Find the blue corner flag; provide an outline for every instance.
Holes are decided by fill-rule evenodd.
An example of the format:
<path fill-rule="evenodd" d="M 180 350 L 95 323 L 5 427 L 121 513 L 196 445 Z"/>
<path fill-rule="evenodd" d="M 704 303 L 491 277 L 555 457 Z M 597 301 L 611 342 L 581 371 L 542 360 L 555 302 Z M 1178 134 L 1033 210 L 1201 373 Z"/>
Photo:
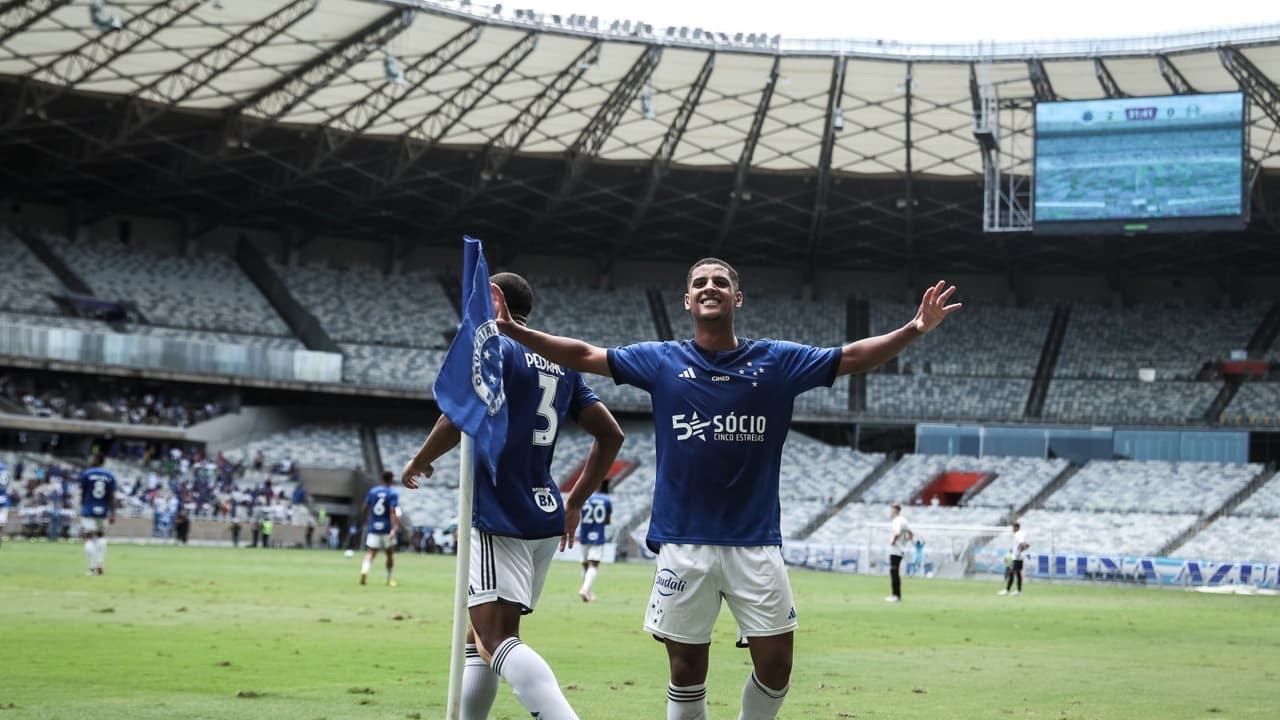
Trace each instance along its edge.
<path fill-rule="evenodd" d="M 434 396 L 441 410 L 455 426 L 474 439 L 477 459 L 489 469 L 489 477 L 496 482 L 498 460 L 504 445 L 507 431 L 507 409 L 503 378 L 502 351 L 494 315 L 487 264 L 483 255 L 481 241 L 464 236 L 464 260 L 462 284 L 462 323 L 449 348 L 433 387 Z"/>

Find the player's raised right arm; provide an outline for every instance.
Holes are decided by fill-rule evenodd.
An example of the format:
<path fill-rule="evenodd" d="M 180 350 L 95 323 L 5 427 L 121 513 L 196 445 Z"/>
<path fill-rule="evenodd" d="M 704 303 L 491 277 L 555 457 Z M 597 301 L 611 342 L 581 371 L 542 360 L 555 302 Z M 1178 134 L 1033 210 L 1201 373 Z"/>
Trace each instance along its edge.
<path fill-rule="evenodd" d="M 514 321 L 507 307 L 504 294 L 497 285 L 491 284 L 491 289 L 497 325 L 500 331 L 550 361 L 580 371 L 611 377 L 606 350 L 580 340 L 545 333 L 530 329 Z"/>

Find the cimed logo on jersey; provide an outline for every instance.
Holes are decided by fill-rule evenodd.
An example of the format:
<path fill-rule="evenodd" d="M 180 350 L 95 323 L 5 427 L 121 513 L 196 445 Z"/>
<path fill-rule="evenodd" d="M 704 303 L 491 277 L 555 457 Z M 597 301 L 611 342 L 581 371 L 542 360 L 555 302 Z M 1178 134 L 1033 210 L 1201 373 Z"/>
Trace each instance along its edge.
<path fill-rule="evenodd" d="M 499 331 L 495 321 L 489 320 L 478 326 L 474 338 L 472 364 L 472 386 L 478 397 L 485 403 L 488 415 L 493 416 L 499 412 L 506 400 L 503 382 L 502 352 L 499 339 Z"/>

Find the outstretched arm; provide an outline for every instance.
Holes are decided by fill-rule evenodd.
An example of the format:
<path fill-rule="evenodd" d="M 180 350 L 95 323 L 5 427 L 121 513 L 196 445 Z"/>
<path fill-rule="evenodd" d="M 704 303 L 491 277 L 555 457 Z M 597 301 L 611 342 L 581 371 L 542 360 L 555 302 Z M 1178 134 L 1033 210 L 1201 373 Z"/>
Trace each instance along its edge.
<path fill-rule="evenodd" d="M 613 464 L 624 440 L 624 435 L 613 416 L 602 403 L 596 402 L 586 408 L 579 414 L 578 424 L 595 438 L 582 473 L 565 503 L 565 526 L 559 549 L 572 548 L 584 503 L 599 488 Z"/>
<path fill-rule="evenodd" d="M 421 447 L 402 470 L 401 481 L 406 488 L 415 489 L 419 487 L 416 477 L 420 475 L 430 478 L 434 471 L 432 463 L 459 443 L 461 438 L 460 432 L 443 413 L 439 418 Z"/>
<path fill-rule="evenodd" d="M 882 335 L 865 338 L 843 346 L 837 376 L 870 371 L 895 357 L 913 341 L 937 327 L 945 317 L 961 308 L 961 303 L 947 305 L 946 302 L 956 290 L 955 286 L 946 287 L 944 280 L 924 291 L 921 304 L 914 318 L 901 328 Z"/>
<path fill-rule="evenodd" d="M 507 307 L 504 294 L 497 285 L 491 285 L 496 322 L 500 331 L 550 361 L 580 371 L 611 377 L 606 350 L 582 341 L 532 330 L 514 321 Z"/>

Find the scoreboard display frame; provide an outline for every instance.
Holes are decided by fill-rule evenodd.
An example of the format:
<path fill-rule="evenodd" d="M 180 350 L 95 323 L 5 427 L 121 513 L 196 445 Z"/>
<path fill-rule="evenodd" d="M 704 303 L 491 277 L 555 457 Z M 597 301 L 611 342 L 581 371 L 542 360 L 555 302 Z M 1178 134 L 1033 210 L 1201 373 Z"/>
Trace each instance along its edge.
<path fill-rule="evenodd" d="M 1229 92 L 1036 102 L 1032 194 L 1033 233 L 1050 235 L 1130 234 L 1244 230 L 1249 221 L 1249 104 L 1244 92 Z"/>

